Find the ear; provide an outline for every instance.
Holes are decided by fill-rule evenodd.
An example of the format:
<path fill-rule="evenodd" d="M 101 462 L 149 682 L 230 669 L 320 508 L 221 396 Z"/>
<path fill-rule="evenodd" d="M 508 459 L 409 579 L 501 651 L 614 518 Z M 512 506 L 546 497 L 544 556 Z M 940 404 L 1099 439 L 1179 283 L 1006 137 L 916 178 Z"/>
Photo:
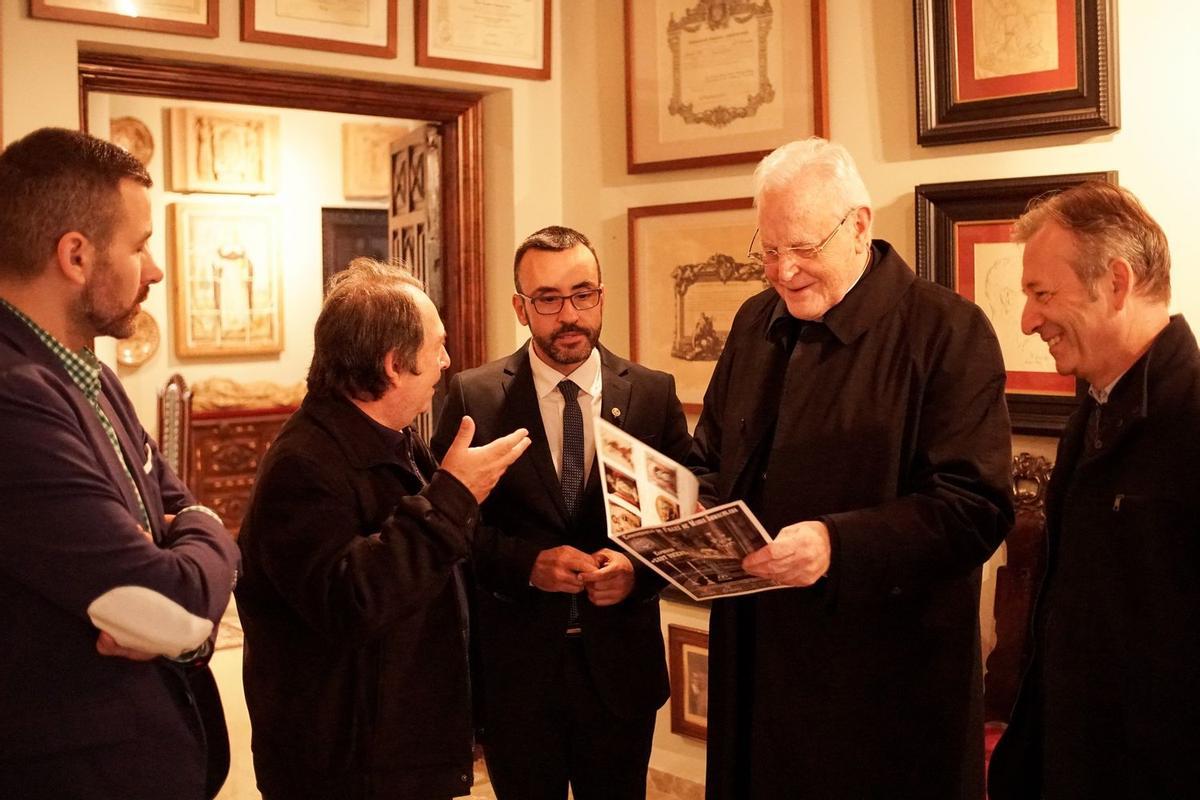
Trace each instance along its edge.
<path fill-rule="evenodd" d="M 398 385 L 401 374 L 408 371 L 399 369 L 396 349 L 391 349 L 383 357 L 382 367 L 385 376 L 387 377 L 389 385 L 394 386 Z"/>
<path fill-rule="evenodd" d="M 86 281 L 92 270 L 95 252 L 95 248 L 85 235 L 77 231 L 71 231 L 61 235 L 56 248 L 56 266 L 68 281 L 82 286 Z"/>
<path fill-rule="evenodd" d="M 522 326 L 529 326 L 529 321 L 525 305 L 522 297 L 518 294 L 514 293 L 512 297 L 513 307 L 518 320 Z"/>
<path fill-rule="evenodd" d="M 873 210 L 868 206 L 862 206 L 857 209 L 852 220 L 855 240 L 864 250 L 870 247 L 869 233 L 873 217 Z"/>
<path fill-rule="evenodd" d="M 1136 280 L 1131 267 L 1125 259 L 1117 257 L 1111 260 L 1108 266 L 1108 275 L 1103 278 L 1111 292 L 1113 309 L 1118 310 L 1124 309 L 1125 304 L 1132 294 Z"/>

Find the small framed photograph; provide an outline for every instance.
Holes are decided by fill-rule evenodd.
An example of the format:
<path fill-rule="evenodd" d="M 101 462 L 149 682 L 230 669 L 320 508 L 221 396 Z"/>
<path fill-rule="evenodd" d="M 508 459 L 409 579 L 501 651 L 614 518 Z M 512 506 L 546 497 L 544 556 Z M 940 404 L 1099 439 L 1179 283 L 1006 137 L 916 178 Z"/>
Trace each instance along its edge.
<path fill-rule="evenodd" d="M 388 214 L 386 209 L 357 208 L 322 208 L 323 286 L 327 287 L 330 278 L 347 267 L 350 261 L 358 257 L 368 257 L 385 262 L 389 260 Z"/>
<path fill-rule="evenodd" d="M 737 310 L 746 299 L 769 287 L 761 264 L 748 258 L 747 250 L 757 224 L 751 197 L 631 208 L 628 213 L 630 300 L 631 358 L 639 363 L 674 374 L 678 395 L 686 411 L 697 414 Z"/>
<path fill-rule="evenodd" d="M 1119 127 L 1118 69 L 1116 55 L 1116 0 L 1019 0 L 1009 3 L 977 2 L 973 0 L 915 0 L 918 144 L 933 145 L 1012 138 L 1075 131 L 1114 130 Z"/>
<path fill-rule="evenodd" d="M 551 0 L 413 0 L 416 37 L 416 65 L 421 66 L 548 81 L 551 75 Z"/>
<path fill-rule="evenodd" d="M 1025 178 L 971 181 L 916 186 L 917 274 L 952 289 L 978 305 L 989 319 L 998 336 L 1007 372 L 1006 395 L 1015 433 L 1058 436 L 1078 401 L 1075 377 L 1059 375 L 1044 343 L 1036 336 L 1025 336 L 1021 330 L 1021 317 L 1025 300 L 1021 284 L 1023 244 L 1011 242 L 1012 226 L 1033 199 L 1092 179 L 1117 183 L 1116 171 Z"/>
<path fill-rule="evenodd" d="M 707 739 L 708 705 L 708 633 L 702 630 L 671 624 L 668 627 L 669 651 L 669 668 L 671 687 L 671 732 L 703 741 Z"/>
<path fill-rule="evenodd" d="M 278 115 L 260 114 L 186 107 L 168 109 L 169 132 L 168 189 L 177 192 L 206 192 L 228 194 L 274 194 L 277 190 L 278 160 Z"/>
<path fill-rule="evenodd" d="M 242 0 L 241 41 L 388 58 L 395 58 L 397 49 L 397 0 L 338 0 L 332 3 L 321 0 L 276 0 L 272 1 Z"/>
<path fill-rule="evenodd" d="M 219 0 L 29 0 L 30 17 L 37 18 L 213 38 L 219 36 Z"/>
<path fill-rule="evenodd" d="M 828 107 L 825 0 L 663 0 L 625 0 L 627 163 L 630 174 L 755 161 L 785 142 L 813 135 L 828 136 Z"/>
<path fill-rule="evenodd" d="M 278 251 L 279 213 L 275 206 L 257 203 L 213 203 L 209 204 L 172 204 L 169 208 L 170 233 L 173 245 L 171 255 L 175 352 L 178 357 L 209 357 L 274 354 L 283 350 L 283 322 L 282 291 Z"/>

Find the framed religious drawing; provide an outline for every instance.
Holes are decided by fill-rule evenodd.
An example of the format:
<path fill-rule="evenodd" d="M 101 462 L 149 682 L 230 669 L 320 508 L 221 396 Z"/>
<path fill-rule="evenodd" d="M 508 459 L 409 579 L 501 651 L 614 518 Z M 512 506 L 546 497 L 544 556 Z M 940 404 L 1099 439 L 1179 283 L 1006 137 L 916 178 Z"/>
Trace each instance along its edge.
<path fill-rule="evenodd" d="M 1077 403 L 1078 388 L 1074 377 L 1059 375 L 1044 343 L 1037 337 L 1022 334 L 1021 317 L 1025 301 L 1021 283 L 1023 245 L 1010 241 L 1013 225 L 1032 199 L 1090 180 L 1117 183 L 1117 172 L 1097 172 L 1039 177 L 932 184 L 916 186 L 917 274 L 952 289 L 978 305 L 989 319 L 999 339 L 1007 373 L 1006 396 L 1015 433 L 1058 436 Z"/>
<path fill-rule="evenodd" d="M 271 194 L 277 192 L 278 156 L 278 115 L 186 107 L 168 109 L 169 132 L 168 189 L 177 192 L 202 192 L 244 194 Z"/>
<path fill-rule="evenodd" d="M 551 75 L 551 0 L 414 0 L 416 44 L 416 65 L 421 66 L 548 81 Z"/>
<path fill-rule="evenodd" d="M 391 193 L 391 144 L 406 137 L 409 127 L 374 123 L 343 123 L 342 131 L 343 197 L 348 200 L 387 200 Z"/>
<path fill-rule="evenodd" d="M 708 720 L 708 633 L 703 630 L 677 625 L 668 624 L 669 668 L 671 688 L 670 708 L 672 733 L 706 741 Z"/>
<path fill-rule="evenodd" d="M 769 287 L 761 263 L 748 258 L 747 250 L 755 230 L 756 219 L 751 197 L 631 208 L 628 212 L 631 360 L 675 375 L 678 395 L 687 413 L 700 413 L 703 397 L 739 306 L 748 298 Z"/>
<path fill-rule="evenodd" d="M 210 38 L 219 36 L 219 0 L 29 0 L 30 17 L 115 27 L 129 28 Z"/>
<path fill-rule="evenodd" d="M 917 85 L 918 144 L 931 145 L 1012 138 L 1074 131 L 1113 130 L 1119 128 L 1119 111 L 1115 0 L 914 0 Z"/>
<path fill-rule="evenodd" d="M 180 357 L 217 357 L 280 353 L 283 348 L 283 313 L 279 253 L 279 213 L 276 206 L 258 203 L 215 203 L 207 204 L 172 204 L 169 208 L 169 232 L 172 240 L 171 261 L 175 354 Z"/>
<path fill-rule="evenodd" d="M 337 0 L 331 3 L 324 0 L 242 0 L 241 41 L 388 58 L 394 58 L 397 50 L 397 0 Z"/>
<path fill-rule="evenodd" d="M 813 135 L 828 136 L 828 107 L 825 0 L 629 0 L 625 0 L 627 164 L 630 174 L 755 161 L 784 142 Z"/>

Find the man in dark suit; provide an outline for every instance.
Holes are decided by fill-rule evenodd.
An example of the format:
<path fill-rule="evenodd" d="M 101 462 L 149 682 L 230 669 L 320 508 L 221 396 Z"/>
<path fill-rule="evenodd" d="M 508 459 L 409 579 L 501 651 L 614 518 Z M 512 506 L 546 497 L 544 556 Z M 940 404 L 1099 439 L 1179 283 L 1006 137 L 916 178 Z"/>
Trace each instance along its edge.
<path fill-rule="evenodd" d="M 472 727 L 467 655 L 467 603 L 459 565 L 468 554 L 479 522 L 478 506 L 505 468 L 530 445 L 521 429 L 479 448 L 467 447 L 474 428 L 466 418 L 439 467 L 410 423 L 430 406 L 448 360 L 445 330 L 434 304 L 408 272 L 361 257 L 331 279 L 316 330 L 306 398 L 281 431 L 262 464 L 239 543 L 244 553 L 245 573 L 236 593 L 246 636 L 244 678 L 258 784 L 265 800 L 442 800 L 468 793 L 473 773 Z"/>
<path fill-rule="evenodd" d="M 1022 331 L 1046 341 L 1059 373 L 1074 375 L 1089 385 L 1088 395 L 1066 425 L 1046 497 L 1048 562 L 1034 614 L 1032 662 L 1024 676 L 1010 724 L 995 749 L 989 768 L 989 796 L 995 800 L 1034 798 L 1174 798 L 1194 795 L 1200 776 L 1200 705 L 1194 696 L 1200 676 L 1200 528 L 1200 349 L 1184 317 L 1170 315 L 1171 263 L 1166 235 L 1131 192 L 1108 183 L 1089 182 L 1042 200 L 1016 222 L 1016 237 L 1024 242 Z"/>
<path fill-rule="evenodd" d="M 576 800 L 643 798 L 656 711 L 669 695 L 657 601 L 660 580 L 608 545 L 602 496 L 595 464 L 591 420 L 597 414 L 677 460 L 686 456 L 690 440 L 672 376 L 630 363 L 598 345 L 605 296 L 598 261 L 588 239 L 574 230 L 551 226 L 532 235 L 516 250 L 514 307 L 518 320 L 531 329 L 531 342 L 506 358 L 453 377 L 433 445 L 436 452 L 445 452 L 464 414 L 475 418 L 477 440 L 486 441 L 517 424 L 530 430 L 531 451 L 507 472 L 481 509 L 488 535 L 477 538 L 473 560 L 476 582 L 476 623 L 485 757 L 500 800 L 562 800 L 570 784 Z"/>
<path fill-rule="evenodd" d="M 0 454 L 0 676 L 0 798 L 199 798 L 215 796 L 228 770 L 228 742 L 215 683 L 205 664 L 236 575 L 237 548 L 215 513 L 196 504 L 141 426 L 114 373 L 98 361 L 92 349 L 95 336 L 129 336 L 142 299 L 163 274 L 146 250 L 151 228 L 148 176 L 143 166 L 122 149 L 78 132 L 43 128 L 12 144 L 0 156 Z"/>

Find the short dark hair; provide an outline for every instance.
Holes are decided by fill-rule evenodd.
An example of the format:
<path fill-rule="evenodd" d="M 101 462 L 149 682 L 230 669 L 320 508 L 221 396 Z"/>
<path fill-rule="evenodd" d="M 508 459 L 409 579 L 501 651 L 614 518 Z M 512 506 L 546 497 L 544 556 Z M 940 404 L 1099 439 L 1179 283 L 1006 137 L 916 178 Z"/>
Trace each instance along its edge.
<path fill-rule="evenodd" d="M 1115 257 L 1127 261 L 1138 280 L 1140 294 L 1153 300 L 1170 301 L 1170 253 L 1166 235 L 1133 194 L 1125 188 L 1100 181 L 1088 181 L 1059 193 L 1035 198 L 1014 227 L 1014 241 L 1026 242 L 1048 223 L 1055 223 L 1072 234 L 1077 244 L 1077 257 L 1072 265 L 1077 277 L 1095 298 L 1095 283 Z"/>
<path fill-rule="evenodd" d="M 514 284 L 517 292 L 521 293 L 519 270 L 521 261 L 526 252 L 532 249 L 555 252 L 565 251 L 582 244 L 591 252 L 597 263 L 598 279 L 600 271 L 599 260 L 592 244 L 584 234 L 568 227 L 560 226 L 548 226 L 537 231 L 527 237 L 517 249 L 514 258 Z"/>
<path fill-rule="evenodd" d="M 32 278 L 38 275 L 66 233 L 79 231 L 100 248 L 108 246 L 121 209 L 118 202 L 120 181 L 127 178 L 149 189 L 152 181 L 145 167 L 135 158 L 120 147 L 82 132 L 58 128 L 42 128 L 10 144 L 0 155 L 0 276 Z"/>
<path fill-rule="evenodd" d="M 424 324 L 413 292 L 423 290 L 422 284 L 405 268 L 364 257 L 352 260 L 348 267 L 331 278 L 314 333 L 314 353 L 307 377 L 308 391 L 315 394 L 340 394 L 361 400 L 378 400 L 387 392 L 388 382 L 382 359 L 390 352 L 397 351 L 397 367 L 417 374 L 417 356 L 424 340 Z"/>

